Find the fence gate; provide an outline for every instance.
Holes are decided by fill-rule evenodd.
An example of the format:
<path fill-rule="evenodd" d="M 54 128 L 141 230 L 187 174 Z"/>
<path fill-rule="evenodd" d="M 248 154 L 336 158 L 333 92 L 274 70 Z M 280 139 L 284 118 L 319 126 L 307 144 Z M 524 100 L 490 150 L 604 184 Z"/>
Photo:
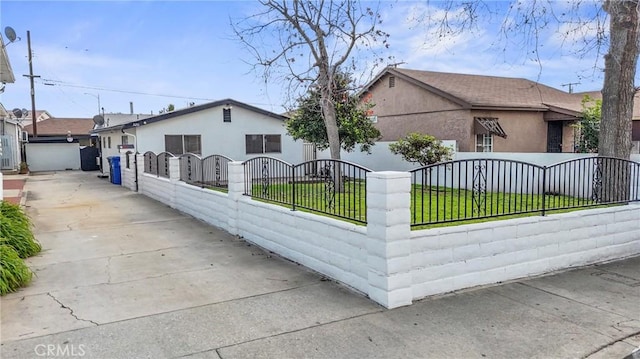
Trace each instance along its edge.
<path fill-rule="evenodd" d="M 17 165 L 15 155 L 17 151 L 17 144 L 13 136 L 9 135 L 0 135 L 2 152 L 1 158 L 1 170 L 13 170 L 17 168 Z"/>

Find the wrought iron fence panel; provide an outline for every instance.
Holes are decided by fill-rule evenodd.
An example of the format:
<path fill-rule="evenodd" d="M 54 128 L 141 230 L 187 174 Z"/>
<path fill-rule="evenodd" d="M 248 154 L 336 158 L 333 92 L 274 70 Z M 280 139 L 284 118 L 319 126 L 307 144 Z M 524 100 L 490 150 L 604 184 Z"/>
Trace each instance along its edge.
<path fill-rule="evenodd" d="M 158 169 L 157 156 L 154 152 L 150 151 L 146 151 L 144 155 L 144 173 L 150 173 L 148 174 L 158 175 Z"/>
<path fill-rule="evenodd" d="M 481 159 L 450 161 L 420 168 L 412 171 L 411 220 L 412 226 L 532 213 L 545 213 L 552 210 L 561 210 L 640 201 L 640 163 L 627 160 L 608 157 L 590 157 L 570 160 L 547 166 L 541 166 L 525 162 L 499 159 Z"/>
<path fill-rule="evenodd" d="M 222 155 L 212 155 L 202 159 L 202 182 L 203 186 L 208 186 L 223 189 L 228 188 L 228 163 L 234 160 Z"/>
<path fill-rule="evenodd" d="M 541 199 L 544 186 L 544 167 L 519 161 L 491 159 L 474 159 L 451 161 L 435 164 L 412 170 L 411 209 L 412 215 L 411 222 L 413 226 L 502 216 L 519 213 L 527 213 L 541 211 L 544 205 Z"/>
<path fill-rule="evenodd" d="M 169 159 L 176 156 L 168 152 L 163 152 L 157 155 L 157 163 L 158 173 L 157 173 L 159 177 L 168 178 L 169 178 L 170 172 L 170 164 Z"/>
<path fill-rule="evenodd" d="M 371 171 L 364 167 L 346 161 L 327 159 L 309 161 L 293 166 L 293 181 L 292 188 L 294 201 L 292 209 L 301 208 L 316 212 L 325 213 L 337 217 L 351 220 L 362 223 L 366 223 L 366 174 Z"/>
<path fill-rule="evenodd" d="M 270 157 L 257 157 L 244 162 L 245 172 L 245 195 L 290 206 L 292 210 L 301 209 L 321 213 L 362 223 L 366 223 L 366 174 L 369 170 L 361 166 L 344 161 L 334 160 L 314 160 L 295 165 Z"/>
<path fill-rule="evenodd" d="M 547 201 L 549 205 L 548 209 L 566 209 L 588 207 L 601 205 L 627 203 L 640 200 L 640 164 L 629 160 L 602 156 L 574 159 L 554 164 L 546 168 L 547 176 Z"/>
<path fill-rule="evenodd" d="M 202 175 L 202 159 L 198 155 L 190 153 L 181 155 L 179 158 L 180 164 L 180 180 L 187 183 L 200 186 L 203 186 Z"/>
<path fill-rule="evenodd" d="M 244 162 L 245 176 L 245 194 L 255 198 L 293 206 L 293 198 L 290 184 L 293 182 L 292 173 L 292 165 L 276 158 L 263 156 L 250 159 Z"/>

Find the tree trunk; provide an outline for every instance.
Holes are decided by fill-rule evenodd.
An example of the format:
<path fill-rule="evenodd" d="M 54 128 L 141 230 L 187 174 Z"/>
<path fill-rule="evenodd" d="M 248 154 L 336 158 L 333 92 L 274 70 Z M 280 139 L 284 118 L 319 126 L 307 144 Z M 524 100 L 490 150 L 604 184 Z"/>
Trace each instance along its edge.
<path fill-rule="evenodd" d="M 598 152 L 600 156 L 614 157 L 629 160 L 632 146 L 631 139 L 633 108 L 635 92 L 634 80 L 639 51 L 639 17 L 638 0 L 625 1 L 615 0 L 605 0 L 603 8 L 610 14 L 610 44 L 609 51 L 605 58 L 604 86 L 602 92 L 602 115 L 600 130 Z M 627 201 L 630 194 L 629 188 L 631 172 L 629 164 L 605 159 L 598 159 L 594 171 L 594 200 L 601 203 L 622 202 Z"/>
<path fill-rule="evenodd" d="M 604 86 L 602 92 L 602 116 L 599 141 L 599 155 L 628 159 L 631 151 L 631 132 L 634 94 L 635 96 L 634 81 L 638 56 L 638 38 L 639 28 L 638 1 L 605 0 L 604 8 L 610 15 L 610 44 L 609 51 L 605 58 Z"/>

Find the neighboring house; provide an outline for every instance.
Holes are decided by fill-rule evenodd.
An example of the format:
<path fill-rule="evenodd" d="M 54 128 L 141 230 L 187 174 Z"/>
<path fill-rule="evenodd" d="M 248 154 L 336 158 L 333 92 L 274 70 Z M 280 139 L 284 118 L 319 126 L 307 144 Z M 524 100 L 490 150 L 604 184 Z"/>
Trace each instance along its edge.
<path fill-rule="evenodd" d="M 24 126 L 24 130 L 29 134 L 29 140 L 25 147 L 26 161 L 31 171 L 41 171 L 74 170 L 86 167 L 87 163 L 95 166 L 95 156 L 81 161 L 81 148 L 91 146 L 90 132 L 94 124 L 90 118 L 50 118 L 37 123 L 37 137 L 33 136 L 33 127 L 31 123 Z"/>
<path fill-rule="evenodd" d="M 105 122 L 101 125 L 96 125 L 93 129 L 99 129 L 111 127 L 123 124 L 142 119 L 148 118 L 153 116 L 153 114 L 136 114 L 132 113 L 128 114 L 118 113 L 106 113 L 102 115 Z"/>
<path fill-rule="evenodd" d="M 48 118 L 48 119 L 37 122 L 37 138 L 33 137 L 33 124 L 25 121 L 23 129 L 28 133 L 29 138 L 29 142 L 68 142 L 70 137 L 71 142 L 77 142 L 82 146 L 90 146 L 90 132 L 94 126 L 93 121 L 89 118 Z"/>
<path fill-rule="evenodd" d="M 10 113 L 7 112 L 4 106 L 0 103 L 0 165 L 1 171 L 12 171 L 17 170 L 20 162 L 20 137 L 21 131 L 18 123 L 10 119 Z M 6 92 L 6 83 L 15 83 L 15 77 L 6 50 L 6 46 L 3 41 L 4 41 L 0 35 L 0 93 Z M 2 181 L 0 174 L 0 184 Z M 2 198 L 0 192 L 0 199 Z"/>
<path fill-rule="evenodd" d="M 574 133 L 572 124 L 581 119 L 581 97 L 570 94 L 526 79 L 434 72 L 388 67 L 375 77 L 362 91 L 363 100 L 376 104 L 369 114 L 382 134 L 382 141 L 395 141 L 411 132 L 418 132 L 432 135 L 441 140 L 455 140 L 459 151 L 516 152 L 574 152 Z"/>
<path fill-rule="evenodd" d="M 2 151 L 0 158 L 0 167 L 2 171 L 15 171 L 19 169 L 19 165 L 21 161 L 21 140 L 22 130 L 17 121 L 9 119 L 8 113 L 4 106 L 0 103 L 0 138 Z"/>
<path fill-rule="evenodd" d="M 17 121 L 22 125 L 26 125 L 32 123 L 32 115 L 30 110 L 27 110 L 27 114 L 20 118 L 18 118 L 11 112 L 9 112 L 9 118 L 13 120 Z M 45 110 L 36 110 L 36 122 L 38 123 L 45 120 L 49 119 L 54 117 L 47 111 Z"/>
<path fill-rule="evenodd" d="M 257 156 L 269 156 L 279 158 L 296 164 L 303 160 L 303 145 L 301 141 L 296 142 L 287 133 L 284 123 L 286 117 L 231 99 L 227 99 L 181 109 L 116 126 L 94 130 L 100 137 L 102 144 L 103 158 L 113 154 L 130 150 L 142 153 L 153 150 L 156 154 L 167 151 L 175 155 L 186 153 L 193 153 L 204 156 L 215 154 L 225 155 L 235 160 L 243 160 Z M 127 148 L 133 145 L 134 149 L 126 148 L 122 151 L 118 148 L 126 141 Z"/>
<path fill-rule="evenodd" d="M 6 50 L 6 46 L 1 35 L 0 37 L 0 81 L 2 86 L 7 83 L 15 83 L 15 78 Z"/>

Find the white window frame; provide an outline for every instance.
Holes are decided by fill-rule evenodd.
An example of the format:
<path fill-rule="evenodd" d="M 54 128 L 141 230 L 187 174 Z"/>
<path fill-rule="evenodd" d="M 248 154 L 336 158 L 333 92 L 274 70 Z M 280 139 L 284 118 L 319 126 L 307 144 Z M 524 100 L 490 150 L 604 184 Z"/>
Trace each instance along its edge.
<path fill-rule="evenodd" d="M 475 151 L 478 152 L 493 152 L 493 148 L 494 144 L 493 135 L 491 134 L 476 134 L 475 139 Z"/>

